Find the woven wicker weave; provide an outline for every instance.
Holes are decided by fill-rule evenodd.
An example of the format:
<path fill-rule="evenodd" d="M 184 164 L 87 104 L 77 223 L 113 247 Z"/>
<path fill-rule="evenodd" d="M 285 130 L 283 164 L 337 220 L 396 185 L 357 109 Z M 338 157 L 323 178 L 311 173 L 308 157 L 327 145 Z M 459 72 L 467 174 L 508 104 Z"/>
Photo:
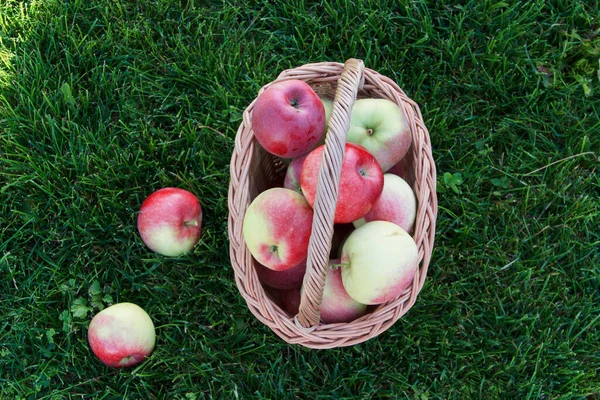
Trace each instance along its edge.
<path fill-rule="evenodd" d="M 261 192 L 271 187 L 282 186 L 285 166 L 280 159 L 266 152 L 255 140 L 250 122 L 254 100 L 243 113 L 243 120 L 238 130 L 230 165 L 231 177 L 229 192 L 229 225 L 230 255 L 237 286 L 253 315 L 288 343 L 299 344 L 311 348 L 330 348 L 354 345 L 365 341 L 385 331 L 412 307 L 424 283 L 433 247 L 437 214 L 436 171 L 432 155 L 429 135 L 418 107 L 392 80 L 364 67 L 362 60 L 350 59 L 345 64 L 330 62 L 310 64 L 284 71 L 275 80 L 261 89 L 259 94 L 274 82 L 291 79 L 304 80 L 320 95 L 334 98 L 318 185 L 303 293 L 298 316 L 290 316 L 279 306 L 275 297 L 260 284 L 255 268 L 255 262 L 244 241 L 242 228 L 245 212 L 252 200 Z M 414 190 L 418 203 L 416 220 L 412 235 L 419 249 L 419 267 L 412 286 L 395 300 L 378 306 L 364 316 L 349 323 L 324 324 L 319 322 L 319 311 L 333 232 L 333 218 L 351 108 L 357 98 L 386 98 L 401 106 L 407 117 L 412 135 L 412 146 L 407 156 L 411 162 L 406 179 Z"/>

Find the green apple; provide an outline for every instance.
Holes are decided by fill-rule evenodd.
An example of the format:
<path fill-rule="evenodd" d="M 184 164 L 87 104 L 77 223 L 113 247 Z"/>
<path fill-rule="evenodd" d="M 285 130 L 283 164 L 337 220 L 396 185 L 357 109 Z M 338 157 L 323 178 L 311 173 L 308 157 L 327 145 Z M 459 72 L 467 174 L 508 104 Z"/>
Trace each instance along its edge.
<path fill-rule="evenodd" d="M 390 100 L 384 99 L 367 98 L 357 100 L 352 109 L 349 130 L 347 134 L 347 141 L 358 144 L 366 148 L 376 158 L 384 172 L 399 162 L 409 150 L 411 143 L 411 134 L 407 119 L 402 109 L 395 103 Z"/>

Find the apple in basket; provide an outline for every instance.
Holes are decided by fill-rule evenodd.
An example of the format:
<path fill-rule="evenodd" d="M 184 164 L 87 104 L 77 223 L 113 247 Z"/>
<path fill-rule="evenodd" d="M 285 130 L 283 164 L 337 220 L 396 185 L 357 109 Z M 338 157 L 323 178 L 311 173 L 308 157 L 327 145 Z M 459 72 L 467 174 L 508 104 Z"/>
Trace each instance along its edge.
<path fill-rule="evenodd" d="M 398 225 L 406 231 L 410 232 L 415 222 L 417 207 L 417 203 L 416 198 L 412 189 L 405 180 L 396 175 L 387 172 L 384 176 L 384 186 L 381 194 L 374 204 L 370 211 L 362 218 L 353 222 L 354 226 L 358 227 L 362 225 L 366 222 L 380 220 L 392 222 Z"/>
<path fill-rule="evenodd" d="M 292 315 L 298 315 L 301 299 L 301 288 L 294 288 L 296 289 L 282 290 L 279 291 L 279 297 L 282 306 L 285 311 Z"/>
<path fill-rule="evenodd" d="M 383 171 L 385 172 L 400 161 L 404 157 L 411 145 L 411 135 L 409 126 L 404 112 L 396 103 L 386 99 L 367 98 L 356 100 L 351 111 L 350 125 L 347 135 L 347 142 L 360 144 L 375 156 Z"/>
<path fill-rule="evenodd" d="M 326 129 L 327 131 L 328 127 L 329 120 L 333 110 L 333 100 L 330 98 L 325 97 L 321 97 L 321 100 L 323 104 L 325 110 L 326 120 Z"/>
<path fill-rule="evenodd" d="M 302 194 L 300 183 L 300 175 L 303 163 L 306 158 L 307 154 L 294 158 L 288 165 L 284 179 L 283 187 L 290 189 Z"/>
<path fill-rule="evenodd" d="M 286 270 L 280 271 L 276 271 L 268 268 L 260 264 L 256 265 L 257 276 L 262 283 L 272 288 L 288 290 L 291 289 L 299 289 L 302 285 L 302 284 L 306 269 L 306 260 L 295 266 Z"/>
<path fill-rule="evenodd" d="M 135 304 L 126 302 L 113 305 L 104 309 L 94 316 L 88 328 L 88 341 L 93 352 L 105 365 L 116 368 L 127 367 L 140 363 L 151 353 L 155 345 L 155 329 L 151 319 L 144 309 Z"/>
<path fill-rule="evenodd" d="M 295 267 L 307 258 L 309 239 L 312 227 L 313 211 L 311 207 L 302 195 L 289 189 L 280 187 L 269 189 L 260 193 L 251 203 L 245 213 L 242 230 L 244 239 L 251 254 L 259 263 L 272 270 L 281 271 Z"/>
<path fill-rule="evenodd" d="M 343 245 L 341 258 L 342 280 L 344 287 L 349 295 L 358 302 L 369 305 L 381 304 L 394 299 L 403 293 L 411 284 L 417 271 L 418 257 L 418 248 L 412 237 L 404 230 L 394 223 L 386 221 L 371 221 L 354 230 L 349 236 Z"/>
<path fill-rule="evenodd" d="M 292 79 L 273 83 L 260 93 L 255 102 L 251 116 L 252 129 L 257 140 L 263 148 L 272 154 L 284 158 L 293 158 L 309 152 L 316 147 L 321 140 L 325 132 L 325 112 L 323 104 L 318 96 L 308 84 L 301 80 Z"/>
<path fill-rule="evenodd" d="M 383 173 L 376 159 L 364 148 L 356 144 L 346 143 L 345 148 L 345 153 L 341 168 L 338 195 L 334 219 L 334 223 L 350 223 L 364 216 L 370 209 L 381 193 L 383 186 Z M 310 205 L 314 207 L 315 202 L 319 170 L 324 149 L 323 145 L 310 152 L 303 163 L 300 180 L 302 192 Z"/>
<path fill-rule="evenodd" d="M 170 187 L 159 189 L 146 198 L 142 204 L 137 220 L 137 227 L 143 242 L 154 252 L 167 256 L 178 256 L 190 251 L 199 240 L 202 222 L 202 209 L 197 197 L 184 189 Z"/>
<path fill-rule="evenodd" d="M 327 270 L 323 292 L 322 302 L 320 306 L 320 314 L 321 320 L 325 323 L 329 323 L 350 322 L 360 317 L 366 313 L 367 307 L 366 305 L 358 302 L 349 296 L 343 285 L 339 259 L 334 259 L 329 261 L 329 266 Z"/>
<path fill-rule="evenodd" d="M 413 161 L 413 157 L 410 150 L 409 150 L 405 156 L 401 160 L 385 172 L 391 173 L 400 177 L 406 180 L 410 177 L 410 169 L 412 165 Z"/>

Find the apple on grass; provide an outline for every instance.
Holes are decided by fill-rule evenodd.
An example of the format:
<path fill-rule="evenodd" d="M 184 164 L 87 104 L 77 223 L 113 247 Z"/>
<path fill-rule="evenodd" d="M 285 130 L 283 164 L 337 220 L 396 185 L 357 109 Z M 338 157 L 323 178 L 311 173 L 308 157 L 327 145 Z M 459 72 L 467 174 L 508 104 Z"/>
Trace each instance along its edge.
<path fill-rule="evenodd" d="M 350 125 L 347 135 L 347 141 L 359 144 L 367 149 L 376 158 L 384 173 L 404 157 L 411 145 L 411 132 L 404 112 L 397 104 L 387 99 L 368 98 L 360 99 L 355 102 L 351 111 Z"/>
<path fill-rule="evenodd" d="M 412 189 L 405 180 L 396 175 L 387 172 L 384 176 L 384 186 L 381 194 L 374 204 L 370 211 L 362 218 L 353 222 L 354 226 L 359 227 L 370 221 L 380 220 L 392 222 L 398 225 L 406 231 L 410 232 L 414 224 L 417 210 L 417 201 Z"/>
<path fill-rule="evenodd" d="M 350 143 L 346 143 L 344 156 L 340 173 L 339 187 L 334 220 L 335 223 L 350 223 L 362 217 L 369 211 L 383 189 L 383 173 L 376 159 L 364 147 Z M 309 204 L 314 208 L 320 166 L 325 146 L 319 146 L 307 155 L 302 166 L 300 178 L 301 188 L 304 195 Z"/>
<path fill-rule="evenodd" d="M 140 363 L 153 351 L 155 344 L 155 330 L 152 320 L 146 312 L 136 304 L 125 302 L 107 307 L 94 316 L 88 328 L 88 341 L 93 352 L 105 365 L 116 368 L 127 367 Z"/>
<path fill-rule="evenodd" d="M 154 252 L 167 256 L 179 256 L 191 250 L 199 240 L 202 222 L 202 210 L 198 199 L 191 193 L 183 189 L 167 187 L 156 191 L 146 198 L 142 204 L 137 220 L 137 227 L 143 242 Z"/>
<path fill-rule="evenodd" d="M 403 229 L 394 223 L 386 221 L 371 221 L 354 230 L 349 236 L 343 246 L 341 258 L 342 280 L 344 287 L 349 295 L 358 302 L 369 305 L 381 304 L 396 298 L 409 288 L 417 271 L 418 259 L 418 248 L 412 237 Z"/>
<path fill-rule="evenodd" d="M 318 96 L 308 84 L 302 80 L 292 79 L 277 82 L 272 84 L 259 94 L 254 104 L 251 115 L 251 121 L 252 129 L 257 140 L 263 148 L 272 154 L 284 158 L 293 158 L 307 153 L 316 147 L 325 133 L 325 112 L 323 104 Z"/>
<path fill-rule="evenodd" d="M 281 271 L 276 271 L 268 268 L 258 263 L 255 264 L 258 277 L 261 282 L 265 285 L 273 288 L 286 290 L 300 288 L 302 284 L 306 269 L 306 259 L 303 262 L 289 269 Z"/>
<path fill-rule="evenodd" d="M 245 214 L 242 227 L 244 240 L 251 254 L 259 263 L 268 268 L 277 271 L 283 271 L 295 267 L 307 258 L 309 240 L 312 228 L 313 210 L 302 195 L 287 188 L 272 188 L 262 192 L 252 201 Z"/>

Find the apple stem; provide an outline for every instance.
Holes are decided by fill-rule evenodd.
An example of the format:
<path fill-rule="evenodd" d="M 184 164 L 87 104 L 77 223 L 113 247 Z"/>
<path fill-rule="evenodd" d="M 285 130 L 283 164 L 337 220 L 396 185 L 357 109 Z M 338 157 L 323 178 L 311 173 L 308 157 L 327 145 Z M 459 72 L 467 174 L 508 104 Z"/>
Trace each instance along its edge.
<path fill-rule="evenodd" d="M 331 265 L 330 263 L 330 268 L 333 270 L 337 269 L 347 264 L 348 263 L 332 263 Z"/>
<path fill-rule="evenodd" d="M 191 226 L 198 226 L 199 224 L 197 220 L 189 220 L 191 221 L 186 221 L 184 222 L 184 226 L 188 227 Z"/>
<path fill-rule="evenodd" d="M 372 136 L 374 134 L 374 130 L 370 128 L 368 128 L 366 132 L 368 136 Z"/>

